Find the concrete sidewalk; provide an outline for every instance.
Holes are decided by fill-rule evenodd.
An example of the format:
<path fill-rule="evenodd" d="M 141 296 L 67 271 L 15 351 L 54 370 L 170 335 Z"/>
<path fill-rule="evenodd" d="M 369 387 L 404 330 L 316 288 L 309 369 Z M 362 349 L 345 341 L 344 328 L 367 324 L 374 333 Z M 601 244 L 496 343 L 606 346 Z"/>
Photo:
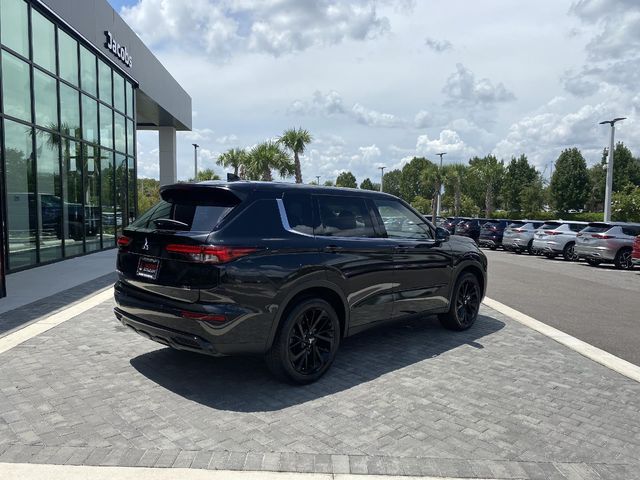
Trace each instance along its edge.
<path fill-rule="evenodd" d="M 0 355 L 0 463 L 175 468 L 332 474 L 366 474 L 509 479 L 630 479 L 640 471 L 640 385 L 483 305 L 478 323 L 470 331 L 455 333 L 445 331 L 432 319 L 385 327 L 346 340 L 331 371 L 316 384 L 296 388 L 273 381 L 260 358 L 212 358 L 170 350 L 131 333 L 114 320 L 110 299 Z"/>

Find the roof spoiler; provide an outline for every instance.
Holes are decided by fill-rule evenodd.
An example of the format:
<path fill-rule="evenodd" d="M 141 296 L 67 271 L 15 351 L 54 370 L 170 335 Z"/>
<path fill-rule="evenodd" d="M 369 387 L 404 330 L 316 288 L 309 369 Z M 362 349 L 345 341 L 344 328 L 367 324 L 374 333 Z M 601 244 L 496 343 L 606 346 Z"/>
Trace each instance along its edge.
<path fill-rule="evenodd" d="M 235 174 L 231 173 L 227 173 L 227 182 L 236 182 L 241 180 L 239 176 Z"/>

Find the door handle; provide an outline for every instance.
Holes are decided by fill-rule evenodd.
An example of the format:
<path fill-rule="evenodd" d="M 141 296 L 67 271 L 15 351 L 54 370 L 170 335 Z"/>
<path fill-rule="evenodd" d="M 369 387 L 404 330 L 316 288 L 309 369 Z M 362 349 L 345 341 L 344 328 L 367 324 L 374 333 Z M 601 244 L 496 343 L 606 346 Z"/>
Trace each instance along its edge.
<path fill-rule="evenodd" d="M 323 248 L 323 251 L 327 253 L 338 253 L 344 250 L 344 248 L 339 246 L 334 245 L 330 245 Z"/>

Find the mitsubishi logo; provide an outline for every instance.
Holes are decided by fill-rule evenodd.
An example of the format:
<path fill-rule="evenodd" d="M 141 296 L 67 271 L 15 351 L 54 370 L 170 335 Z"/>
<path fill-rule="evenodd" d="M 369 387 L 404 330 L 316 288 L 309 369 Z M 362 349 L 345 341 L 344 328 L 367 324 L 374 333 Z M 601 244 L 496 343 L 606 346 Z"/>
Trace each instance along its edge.
<path fill-rule="evenodd" d="M 143 247 L 142 245 L 142 250 L 148 251 L 149 249 L 148 240 L 145 236 L 145 241 Z"/>

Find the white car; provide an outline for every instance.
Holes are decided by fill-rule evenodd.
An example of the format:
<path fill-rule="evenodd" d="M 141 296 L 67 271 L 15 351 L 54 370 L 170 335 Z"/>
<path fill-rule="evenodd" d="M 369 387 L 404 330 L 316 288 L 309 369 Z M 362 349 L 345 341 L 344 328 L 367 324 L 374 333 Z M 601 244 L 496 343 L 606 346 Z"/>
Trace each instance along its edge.
<path fill-rule="evenodd" d="M 532 247 L 534 232 L 542 226 L 543 222 L 522 220 L 511 223 L 504 231 L 502 245 L 504 249 L 520 253 L 527 251 L 531 254 L 534 253 Z"/>
<path fill-rule="evenodd" d="M 577 261 L 578 257 L 575 248 L 577 234 L 582 230 L 588 226 L 588 222 L 570 221 L 571 222 L 557 221 L 546 222 L 534 235 L 533 244 L 533 249 L 539 251 L 549 258 L 553 258 L 560 254 L 568 261 Z"/>

